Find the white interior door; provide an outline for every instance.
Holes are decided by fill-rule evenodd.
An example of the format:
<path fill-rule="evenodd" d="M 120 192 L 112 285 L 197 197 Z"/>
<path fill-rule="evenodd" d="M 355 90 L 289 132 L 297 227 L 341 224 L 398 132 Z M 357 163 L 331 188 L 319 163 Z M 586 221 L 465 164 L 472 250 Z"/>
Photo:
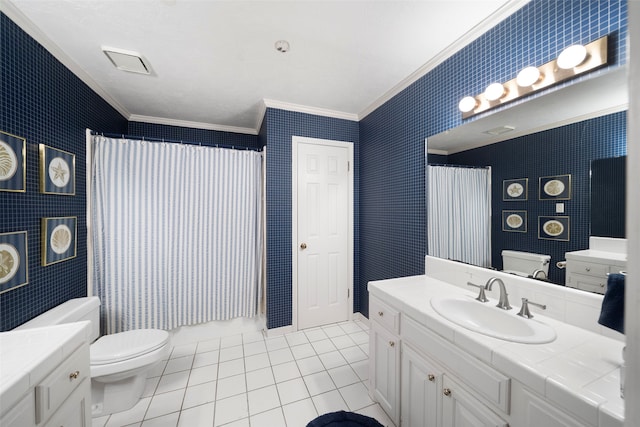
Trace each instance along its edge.
<path fill-rule="evenodd" d="M 350 150 L 348 146 L 337 146 L 303 142 L 297 142 L 297 234 L 297 275 L 297 311 L 298 329 L 307 328 L 347 320 L 349 316 L 350 286 L 349 253 L 350 177 L 349 168 Z"/>

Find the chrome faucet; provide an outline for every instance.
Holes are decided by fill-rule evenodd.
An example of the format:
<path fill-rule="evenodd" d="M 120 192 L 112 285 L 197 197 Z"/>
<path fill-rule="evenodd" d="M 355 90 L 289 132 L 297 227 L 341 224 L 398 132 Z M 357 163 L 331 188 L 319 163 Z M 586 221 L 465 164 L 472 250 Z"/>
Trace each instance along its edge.
<path fill-rule="evenodd" d="M 542 276 L 541 279 L 546 280 L 547 278 L 547 274 L 543 271 L 545 270 L 537 269 L 532 273 L 532 275 L 531 277 L 535 279 L 538 279 L 538 276 L 541 272 Z"/>
<path fill-rule="evenodd" d="M 496 307 L 506 310 L 508 310 L 512 308 L 509 303 L 508 299 L 508 295 L 504 283 L 501 279 L 496 277 L 491 277 L 487 282 L 484 289 L 491 291 L 493 283 L 497 282 L 499 285 L 500 294 L 499 297 L 499 301 Z"/>
<path fill-rule="evenodd" d="M 529 318 L 529 319 L 534 317 L 532 313 L 531 313 L 529 309 L 529 305 L 533 305 L 540 308 L 541 309 L 546 310 L 547 306 L 546 305 L 537 303 L 530 301 L 526 298 L 522 298 L 522 305 L 520 311 L 516 314 L 519 315 L 519 316 Z"/>

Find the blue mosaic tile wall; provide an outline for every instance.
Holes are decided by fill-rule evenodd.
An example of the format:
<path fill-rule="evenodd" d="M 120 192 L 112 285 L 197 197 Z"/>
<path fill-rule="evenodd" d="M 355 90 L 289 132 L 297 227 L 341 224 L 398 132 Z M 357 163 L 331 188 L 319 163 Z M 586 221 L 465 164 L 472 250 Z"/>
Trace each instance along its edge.
<path fill-rule="evenodd" d="M 0 331 L 6 331 L 71 298 L 86 296 L 86 269 L 87 264 L 86 243 L 85 128 L 108 132 L 127 132 L 127 120 L 123 117 L 7 17 L 0 12 L 0 130 L 27 138 L 27 160 L 26 193 L 0 192 L 0 233 L 26 230 L 28 234 L 29 264 L 29 285 L 0 294 Z M 38 146 L 39 142 L 75 154 L 76 196 L 44 195 L 39 193 L 39 167 Z M 77 258 L 44 267 L 41 265 L 40 232 L 41 217 L 78 216 Z"/>
<path fill-rule="evenodd" d="M 359 199 L 359 135 L 358 122 L 317 116 L 301 113 L 268 108 L 259 137 L 262 142 L 266 140 L 267 152 L 267 325 L 269 329 L 292 325 L 292 236 L 291 232 L 292 222 L 291 212 L 292 206 L 291 179 L 291 145 L 293 136 L 300 136 L 350 142 L 354 143 L 354 218 L 354 312 L 359 311 L 360 291 L 357 286 L 359 274 Z"/>
<path fill-rule="evenodd" d="M 627 28 L 627 13 L 626 0 L 591 1 L 575 0 L 534 0 L 445 61 L 366 117 L 360 123 L 361 150 L 360 155 L 360 231 L 360 311 L 368 317 L 367 281 L 423 273 L 426 235 L 424 139 L 463 123 L 456 105 L 463 96 L 481 93 L 492 81 L 509 81 L 526 65 L 540 65 L 553 59 L 566 47 L 575 43 L 585 43 L 609 34 L 609 66 L 591 73 L 589 77 L 625 63 Z M 531 98 L 524 98 L 470 119 L 475 119 Z M 532 95 L 536 97 L 557 89 L 557 86 Z"/>
<path fill-rule="evenodd" d="M 128 125 L 128 134 L 131 136 L 136 136 L 148 138 L 165 139 L 175 141 L 182 141 L 185 143 L 196 143 L 207 146 L 213 146 L 218 145 L 226 147 L 245 147 L 254 149 L 258 149 L 262 147 L 258 142 L 258 137 L 254 135 L 229 132 L 212 130 L 198 129 L 185 127 L 130 121 Z"/>
<path fill-rule="evenodd" d="M 591 160 L 626 155 L 627 140 L 626 135 L 626 111 L 608 115 L 467 151 L 448 156 L 451 164 L 482 166 L 492 166 L 492 266 L 502 270 L 501 250 L 507 249 L 552 255 L 548 278 L 555 283 L 565 284 L 565 271 L 557 268 L 554 263 L 565 260 L 565 252 L 589 248 L 590 222 L 590 170 Z M 539 200 L 539 177 L 562 175 L 571 174 L 571 200 Z M 570 216 L 570 241 L 565 241 L 538 239 L 538 216 Z M 503 179 L 528 178 L 528 196 L 526 201 L 502 201 Z M 502 231 L 502 210 L 527 210 L 527 233 Z M 555 214 L 555 203 L 564 203 L 565 214 Z"/>

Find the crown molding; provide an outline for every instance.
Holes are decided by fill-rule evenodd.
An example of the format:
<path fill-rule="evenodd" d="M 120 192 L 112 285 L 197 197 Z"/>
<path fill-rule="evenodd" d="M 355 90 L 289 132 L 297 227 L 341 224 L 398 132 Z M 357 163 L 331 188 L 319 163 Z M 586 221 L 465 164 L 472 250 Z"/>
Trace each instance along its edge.
<path fill-rule="evenodd" d="M 207 123 L 173 119 L 133 114 L 129 116 L 129 121 L 165 125 L 200 129 L 245 134 L 256 135 L 259 133 L 256 129 L 241 127 L 230 126 Z"/>
<path fill-rule="evenodd" d="M 427 149 L 427 154 L 444 155 L 448 155 L 449 153 L 449 152 L 445 150 L 433 149 Z"/>
<path fill-rule="evenodd" d="M 266 108 L 272 108 L 289 111 L 309 114 L 353 121 L 359 121 L 359 117 L 358 114 L 343 112 L 321 108 L 312 107 L 268 99 L 263 99 L 263 102 Z"/>
<path fill-rule="evenodd" d="M 32 38 L 41 45 L 53 56 L 99 96 L 109 104 L 124 117 L 128 119 L 130 115 L 129 111 L 120 103 L 112 97 L 94 80 L 85 71 L 80 68 L 76 62 L 54 43 L 30 20 L 14 5 L 8 0 L 0 0 L 0 10 Z"/>
<path fill-rule="evenodd" d="M 256 133 L 259 134 L 261 128 L 266 114 L 267 106 L 264 99 L 262 99 L 259 103 L 258 108 L 258 112 L 256 124 Z"/>
<path fill-rule="evenodd" d="M 435 56 L 417 70 L 397 84 L 357 115 L 361 120 L 394 97 L 402 91 L 434 69 L 447 59 L 465 47 L 518 10 L 532 0 L 511 0 L 502 6 L 495 12 L 470 30 L 457 40 Z"/>

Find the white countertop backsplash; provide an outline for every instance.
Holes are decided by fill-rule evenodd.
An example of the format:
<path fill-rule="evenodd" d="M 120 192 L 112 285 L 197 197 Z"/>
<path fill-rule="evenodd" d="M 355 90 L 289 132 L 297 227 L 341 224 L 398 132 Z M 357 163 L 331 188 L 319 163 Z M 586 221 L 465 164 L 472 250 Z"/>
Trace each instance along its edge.
<path fill-rule="evenodd" d="M 455 324 L 438 315 L 430 305 L 431 297 L 464 296 L 475 298 L 477 289 L 466 286 L 467 281 L 483 284 L 498 272 L 488 271 L 484 275 L 475 267 L 457 263 L 458 267 L 444 271 L 445 266 L 438 259 L 435 269 L 433 260 L 429 260 L 427 270 L 430 276 L 418 276 L 370 282 L 368 291 L 474 356 L 554 402 L 559 406 L 592 422 L 600 427 L 619 427 L 623 425 L 624 413 L 624 402 L 620 395 L 619 367 L 622 362 L 622 349 L 624 344 L 621 340 L 600 334 L 586 317 L 597 309 L 599 315 L 598 298 L 579 291 L 577 301 L 569 301 L 574 292 L 559 301 L 553 290 L 538 289 L 528 283 L 515 283 L 521 278 L 506 274 L 505 282 L 515 317 L 520 305 L 520 296 L 548 305 L 547 312 L 531 307 L 536 319 L 553 327 L 557 333 L 556 341 L 546 344 L 524 344 L 505 341 L 470 331 Z M 486 293 L 493 303 L 497 302 L 497 291 Z M 568 312 L 581 305 L 585 308 L 577 315 Z M 576 323 L 584 322 L 587 328 L 578 327 L 565 319 L 571 319 Z M 431 277 L 434 269 L 438 278 Z"/>

